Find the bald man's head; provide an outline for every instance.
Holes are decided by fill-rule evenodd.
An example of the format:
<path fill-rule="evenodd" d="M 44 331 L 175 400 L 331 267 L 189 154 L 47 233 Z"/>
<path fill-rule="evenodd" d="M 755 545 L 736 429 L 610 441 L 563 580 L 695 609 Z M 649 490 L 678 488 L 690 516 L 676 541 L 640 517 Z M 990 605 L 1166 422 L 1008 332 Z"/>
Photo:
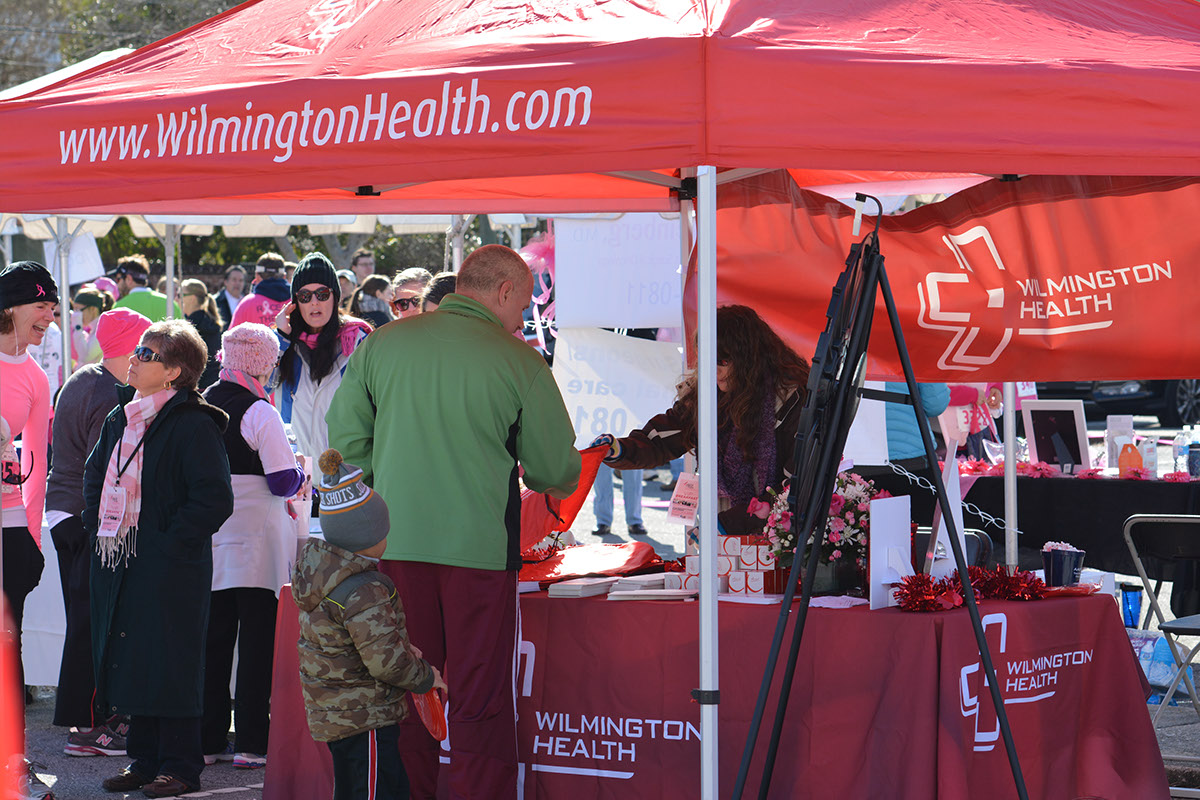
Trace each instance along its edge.
<path fill-rule="evenodd" d="M 506 330 L 516 333 L 523 325 L 523 314 L 530 304 L 534 283 L 532 273 L 523 258 L 513 250 L 502 245 L 494 244 L 484 246 L 471 253 L 464 261 L 458 274 L 455 292 L 480 302 L 499 317 Z"/>

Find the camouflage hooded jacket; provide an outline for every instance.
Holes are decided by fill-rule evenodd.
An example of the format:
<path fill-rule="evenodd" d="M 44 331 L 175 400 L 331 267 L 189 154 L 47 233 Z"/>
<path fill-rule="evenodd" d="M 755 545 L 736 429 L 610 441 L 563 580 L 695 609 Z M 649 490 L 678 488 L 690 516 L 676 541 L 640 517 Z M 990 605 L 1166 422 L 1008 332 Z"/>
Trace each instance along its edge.
<path fill-rule="evenodd" d="M 400 722 L 408 715 L 404 692 L 424 693 L 432 687 L 433 675 L 430 665 L 410 652 L 403 609 L 393 583 L 370 560 L 315 538 L 307 544 L 293 572 L 292 593 L 300 612 L 299 667 L 309 727 L 315 741 L 333 741 Z"/>

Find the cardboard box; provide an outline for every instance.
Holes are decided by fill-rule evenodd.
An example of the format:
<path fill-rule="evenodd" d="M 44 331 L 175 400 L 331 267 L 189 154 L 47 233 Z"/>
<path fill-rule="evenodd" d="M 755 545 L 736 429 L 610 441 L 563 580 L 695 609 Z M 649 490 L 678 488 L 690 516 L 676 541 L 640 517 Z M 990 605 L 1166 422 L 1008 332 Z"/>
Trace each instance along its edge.
<path fill-rule="evenodd" d="M 685 572 L 689 575 L 699 575 L 700 569 L 699 555 L 685 555 Z"/>
<path fill-rule="evenodd" d="M 700 592 L 700 575 L 684 575 L 681 588 L 692 591 Z M 729 581 L 728 576 L 717 576 L 718 586 L 718 592 L 728 592 Z"/>
<path fill-rule="evenodd" d="M 734 567 L 734 559 L 725 555 L 717 555 L 717 574 L 720 576 L 726 576 L 731 572 Z"/>
<path fill-rule="evenodd" d="M 728 577 L 728 590 L 730 594 L 744 595 L 746 592 L 747 579 L 746 581 L 747 572 L 739 570 L 733 570 Z"/>
<path fill-rule="evenodd" d="M 774 569 L 776 561 L 775 555 L 770 545 L 758 544 L 743 545 L 740 557 L 741 568 L 748 571 Z"/>
<path fill-rule="evenodd" d="M 765 592 L 765 573 L 761 571 L 754 571 L 752 572 L 746 572 L 746 585 L 745 594 L 749 596 L 762 596 Z"/>
<path fill-rule="evenodd" d="M 677 573 L 673 572 L 664 574 L 664 589 L 683 589 L 683 578 L 686 576 L 682 573 Z"/>

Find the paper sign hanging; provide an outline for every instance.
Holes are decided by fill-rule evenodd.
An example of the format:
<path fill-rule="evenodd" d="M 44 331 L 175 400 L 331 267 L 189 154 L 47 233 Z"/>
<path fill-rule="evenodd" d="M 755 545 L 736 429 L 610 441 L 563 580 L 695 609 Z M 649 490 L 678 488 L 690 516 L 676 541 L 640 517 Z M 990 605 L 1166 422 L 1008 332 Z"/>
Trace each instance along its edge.
<path fill-rule="evenodd" d="M 670 407 L 675 402 L 676 386 L 682 375 L 682 359 L 678 345 L 630 337 L 604 330 L 567 328 L 559 330 L 553 373 L 575 427 L 577 447 L 585 447 L 597 436 L 608 432 L 619 438 Z"/>
<path fill-rule="evenodd" d="M 556 299 L 556 319 L 560 327 L 621 327 L 625 328 L 678 327 L 680 323 L 682 297 L 679 219 L 665 218 L 658 213 L 629 213 L 615 219 L 555 219 Z"/>

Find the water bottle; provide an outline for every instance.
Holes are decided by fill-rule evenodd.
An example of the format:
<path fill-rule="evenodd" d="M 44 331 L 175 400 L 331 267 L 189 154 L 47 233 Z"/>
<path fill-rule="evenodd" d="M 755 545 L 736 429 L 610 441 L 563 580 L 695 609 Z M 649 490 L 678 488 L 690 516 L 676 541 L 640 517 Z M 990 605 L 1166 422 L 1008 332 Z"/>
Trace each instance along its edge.
<path fill-rule="evenodd" d="M 1173 444 L 1173 470 L 1179 472 L 1183 472 L 1187 470 L 1187 462 L 1188 448 L 1191 442 L 1191 426 L 1186 426 L 1174 437 Z"/>
<path fill-rule="evenodd" d="M 1187 461 L 1187 470 L 1190 477 L 1195 478 L 1200 477 L 1200 441 L 1193 440 L 1188 446 Z"/>

